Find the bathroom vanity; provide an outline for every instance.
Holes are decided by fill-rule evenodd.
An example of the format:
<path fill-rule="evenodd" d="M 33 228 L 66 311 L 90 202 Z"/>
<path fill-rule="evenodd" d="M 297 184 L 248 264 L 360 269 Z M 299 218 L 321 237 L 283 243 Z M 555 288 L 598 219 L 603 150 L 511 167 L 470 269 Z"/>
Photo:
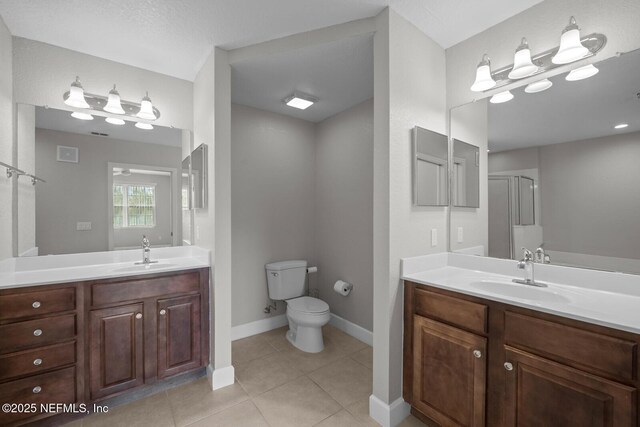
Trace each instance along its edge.
<path fill-rule="evenodd" d="M 23 275 L 33 276 L 51 271 L 53 276 L 63 272 L 45 269 L 39 272 L 13 273 L 14 285 L 0 287 L 0 401 L 23 405 L 13 411 L 0 413 L 0 425 L 20 425 L 24 423 L 51 423 L 50 414 L 41 412 L 40 403 L 70 404 L 109 403 L 111 398 L 136 390 L 144 390 L 163 380 L 198 370 L 207 364 L 209 349 L 209 266 L 199 266 L 195 259 L 184 258 L 185 266 L 175 260 L 142 266 L 124 263 L 93 266 L 94 276 L 104 275 L 100 271 L 111 267 L 114 276 L 29 286 L 20 282 Z M 77 267 L 75 273 L 81 277 L 87 268 Z M 24 411 L 24 406 L 36 403 L 33 410 Z M 74 274 L 73 269 L 62 268 L 67 274 Z M 59 415 L 68 420 L 73 414 Z"/>
<path fill-rule="evenodd" d="M 429 425 L 450 426 L 543 426 L 562 425 L 591 426 L 638 426 L 638 418 L 638 348 L 640 344 L 638 295 L 617 295 L 621 275 L 611 281 L 611 292 L 602 293 L 588 284 L 586 288 L 550 284 L 548 289 L 530 290 L 525 285 L 509 284 L 510 280 L 495 273 L 506 266 L 505 261 L 487 260 L 490 272 L 479 270 L 483 258 L 448 254 L 444 265 L 432 265 L 425 271 L 404 273 L 404 360 L 403 397 L 412 407 L 412 413 Z M 516 290 L 509 295 L 500 291 L 496 284 Z M 627 305 L 610 304 L 618 297 L 628 301 Z M 618 322 L 617 327 L 602 326 L 606 322 Z M 546 277 L 553 277 L 554 271 L 546 271 Z M 593 272 L 596 276 L 616 273 Z"/>

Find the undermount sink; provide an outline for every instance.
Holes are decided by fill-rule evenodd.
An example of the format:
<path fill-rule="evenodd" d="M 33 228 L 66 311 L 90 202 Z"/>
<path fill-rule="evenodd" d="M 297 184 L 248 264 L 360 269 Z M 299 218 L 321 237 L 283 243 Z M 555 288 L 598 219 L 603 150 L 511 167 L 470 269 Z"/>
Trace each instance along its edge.
<path fill-rule="evenodd" d="M 506 283 L 487 281 L 480 281 L 476 282 L 473 282 L 469 285 L 474 288 L 490 292 L 496 294 L 534 301 L 549 302 L 560 302 L 567 303 L 571 300 L 565 296 L 556 293 L 548 288 L 540 288 L 521 284 L 511 283 Z"/>
<path fill-rule="evenodd" d="M 142 264 L 134 265 L 129 267 L 125 267 L 112 270 L 115 272 L 136 272 L 149 271 L 161 269 L 170 268 L 176 266 L 176 264 L 164 263 L 155 263 L 151 264 Z"/>

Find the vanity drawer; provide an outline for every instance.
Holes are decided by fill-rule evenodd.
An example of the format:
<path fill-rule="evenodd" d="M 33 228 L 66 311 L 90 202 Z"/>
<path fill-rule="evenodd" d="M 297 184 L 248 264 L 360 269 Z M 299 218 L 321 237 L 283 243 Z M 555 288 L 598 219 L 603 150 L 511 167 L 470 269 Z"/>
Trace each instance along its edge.
<path fill-rule="evenodd" d="M 163 296 L 177 293 L 200 292 L 200 274 L 197 270 L 192 272 L 172 275 L 147 278 L 142 277 L 138 279 L 132 278 L 96 283 L 91 286 L 91 302 L 93 306 L 97 306 L 129 301 L 138 301 L 143 299 Z"/>
<path fill-rule="evenodd" d="M 415 313 L 422 316 L 431 318 L 472 331 L 483 333 L 487 333 L 487 328 L 488 306 L 432 292 L 416 287 L 414 296 L 415 300 Z"/>
<path fill-rule="evenodd" d="M 0 412 L 0 425 L 9 425 L 23 419 L 32 417 L 40 413 L 40 404 L 53 403 L 73 403 L 76 401 L 75 372 L 75 368 L 71 367 L 60 370 L 0 384 L 0 402 L 12 404 L 36 404 L 36 412 L 22 413 L 8 413 Z"/>
<path fill-rule="evenodd" d="M 66 311 L 75 309 L 76 305 L 75 296 L 76 291 L 74 287 L 50 290 L 39 290 L 20 293 L 0 295 L 0 320 L 5 320 L 21 318 Z"/>
<path fill-rule="evenodd" d="M 514 347 L 519 348 L 591 373 L 610 378 L 631 381 L 637 378 L 636 366 L 637 346 L 635 342 L 565 325 L 507 311 L 505 315 L 505 344 Z"/>
<path fill-rule="evenodd" d="M 72 338 L 76 335 L 76 317 L 74 313 L 69 315 L 57 316 L 20 322 L 8 324 L 0 326 L 0 354 L 9 353 L 26 348 L 47 345 Z"/>
<path fill-rule="evenodd" d="M 6 380 L 12 378 L 17 378 L 75 363 L 76 359 L 76 344 L 74 340 L 70 342 L 32 349 L 6 355 L 0 356 L 0 381 Z"/>

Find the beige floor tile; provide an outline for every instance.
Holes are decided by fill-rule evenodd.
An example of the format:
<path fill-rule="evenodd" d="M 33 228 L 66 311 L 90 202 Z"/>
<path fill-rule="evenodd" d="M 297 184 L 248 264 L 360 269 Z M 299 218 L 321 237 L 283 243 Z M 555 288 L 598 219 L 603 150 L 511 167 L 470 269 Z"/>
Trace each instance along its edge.
<path fill-rule="evenodd" d="M 343 406 L 347 406 L 355 401 L 369 397 L 372 392 L 372 371 L 349 357 L 345 357 L 331 364 L 312 372 L 309 376 L 317 384 Z"/>
<path fill-rule="evenodd" d="M 252 396 L 256 396 L 271 389 L 286 383 L 304 374 L 299 370 L 281 353 L 275 353 L 263 358 L 253 360 L 236 366 L 236 377 L 246 392 Z"/>
<path fill-rule="evenodd" d="M 410 415 L 402 421 L 398 426 L 399 427 L 427 427 L 427 425 L 425 424 L 417 418 L 412 415 Z"/>
<path fill-rule="evenodd" d="M 94 414 L 83 419 L 82 426 L 95 427 L 105 426 L 112 427 L 126 427 L 145 426 L 170 427 L 174 426 L 174 423 L 166 392 L 161 392 L 152 396 L 120 406 L 111 408 L 107 413 Z"/>
<path fill-rule="evenodd" d="M 245 363 L 249 361 L 263 357 L 276 352 L 276 349 L 270 345 L 268 339 L 262 334 L 261 334 L 232 342 L 232 363 L 235 365 Z"/>
<path fill-rule="evenodd" d="M 244 401 L 249 397 L 238 383 L 218 390 L 212 391 L 206 378 L 203 378 L 191 383 L 169 390 L 168 395 L 175 422 L 178 427 L 185 426 Z"/>
<path fill-rule="evenodd" d="M 326 325 L 323 329 L 323 334 L 325 345 L 329 342 L 332 342 L 346 354 L 351 354 L 368 347 L 368 345 L 356 339 L 336 328 L 330 325 Z"/>
<path fill-rule="evenodd" d="M 286 427 L 297 427 L 312 426 L 341 410 L 341 406 L 317 385 L 307 377 L 301 377 L 267 392 L 253 399 L 255 404 L 271 426 Z"/>
<path fill-rule="evenodd" d="M 262 334 L 267 340 L 269 344 L 279 351 L 287 348 L 291 346 L 291 345 L 286 338 L 286 333 L 289 329 L 287 325 L 286 327 L 279 328 Z"/>
<path fill-rule="evenodd" d="M 207 417 L 193 424 L 188 427 L 269 427 L 266 421 L 252 401 L 246 401 Z"/>
<path fill-rule="evenodd" d="M 369 416 L 369 397 L 365 397 L 367 398 L 362 398 L 347 406 L 346 409 L 359 421 L 364 425 L 371 427 L 376 427 L 380 425 L 377 422 Z"/>
<path fill-rule="evenodd" d="M 316 425 L 316 427 L 364 427 L 365 425 L 358 420 L 351 414 L 347 411 L 343 409 L 339 412 L 324 420 Z"/>
<path fill-rule="evenodd" d="M 352 354 L 350 357 L 369 369 L 373 369 L 373 352 L 372 347 L 368 346 L 367 347 L 357 352 Z"/>

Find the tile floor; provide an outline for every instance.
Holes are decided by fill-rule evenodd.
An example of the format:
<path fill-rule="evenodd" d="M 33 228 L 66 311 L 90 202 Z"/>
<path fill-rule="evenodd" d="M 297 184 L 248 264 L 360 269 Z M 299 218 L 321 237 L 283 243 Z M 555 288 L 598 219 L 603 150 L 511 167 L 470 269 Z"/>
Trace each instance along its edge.
<path fill-rule="evenodd" d="M 233 342 L 232 351 L 237 381 L 234 385 L 215 391 L 210 390 L 206 377 L 201 379 L 110 410 L 107 414 L 97 414 L 72 423 L 70 427 L 85 426 L 128 426 L 180 427 L 185 426 L 246 427 L 303 427 L 378 426 L 368 415 L 368 398 L 371 393 L 372 373 L 372 348 L 331 326 L 323 328 L 325 343 L 324 351 L 317 354 L 304 353 L 294 348 L 285 338 L 286 327 Z M 425 426 L 414 417 L 409 417 L 402 423 L 403 427 Z"/>

